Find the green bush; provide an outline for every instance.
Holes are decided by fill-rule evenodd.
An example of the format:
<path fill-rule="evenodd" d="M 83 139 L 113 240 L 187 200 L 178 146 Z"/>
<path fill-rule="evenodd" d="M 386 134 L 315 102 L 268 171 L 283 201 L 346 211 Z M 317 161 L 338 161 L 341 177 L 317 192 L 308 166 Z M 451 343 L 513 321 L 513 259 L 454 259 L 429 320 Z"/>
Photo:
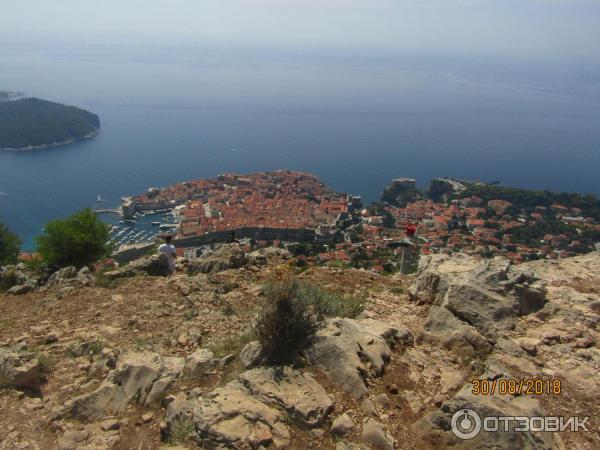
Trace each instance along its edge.
<path fill-rule="evenodd" d="M 4 271 L 0 277 L 0 293 L 5 291 L 16 285 L 18 281 L 16 272 L 12 269 Z"/>
<path fill-rule="evenodd" d="M 53 267 L 63 267 L 70 266 L 81 267 L 89 265 L 110 254 L 111 248 L 108 243 L 109 235 L 109 226 L 101 221 L 91 209 L 87 208 L 65 219 L 49 222 L 45 227 L 45 235 L 37 237 L 37 250 L 45 263 Z"/>
<path fill-rule="evenodd" d="M 176 445 L 184 443 L 193 435 L 195 430 L 193 422 L 190 417 L 183 416 L 178 418 L 177 420 L 172 423 L 166 440 L 168 444 L 172 445 Z"/>
<path fill-rule="evenodd" d="M 363 311 L 367 303 L 366 297 L 359 295 L 344 295 L 326 290 L 316 285 L 293 280 L 273 283 L 265 286 L 266 304 L 256 321 L 254 330 L 257 338 L 263 347 L 267 361 L 273 364 L 280 364 L 292 362 L 301 350 L 310 344 L 316 333 L 324 325 L 324 318 L 332 316 L 345 317 L 355 317 Z"/>
<path fill-rule="evenodd" d="M 328 290 L 314 284 L 308 283 L 298 283 L 298 291 L 300 296 L 306 299 L 306 301 L 314 306 L 319 315 L 326 317 L 343 317 L 356 318 L 366 307 L 368 303 L 368 299 L 363 293 L 349 294 L 343 294 L 339 292 Z"/>
<path fill-rule="evenodd" d="M 264 350 L 267 361 L 273 364 L 283 364 L 293 361 L 301 350 L 308 345 L 322 324 L 322 317 L 306 295 L 300 283 L 293 281 L 274 283 L 266 286 L 265 291 L 267 299 L 267 304 L 259 316 L 255 326 L 255 333 Z"/>
<path fill-rule="evenodd" d="M 0 265 L 15 264 L 19 255 L 21 242 L 17 235 L 13 233 L 4 225 L 0 223 Z"/>

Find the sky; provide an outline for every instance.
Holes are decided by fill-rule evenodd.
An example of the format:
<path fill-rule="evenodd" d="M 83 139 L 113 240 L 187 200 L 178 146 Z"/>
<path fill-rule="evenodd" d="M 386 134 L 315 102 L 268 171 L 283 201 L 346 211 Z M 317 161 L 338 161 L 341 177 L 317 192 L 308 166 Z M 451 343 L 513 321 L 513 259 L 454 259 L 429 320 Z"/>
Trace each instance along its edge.
<path fill-rule="evenodd" d="M 88 0 L 0 0 L 0 36 L 6 41 L 42 41 L 48 38 L 112 44 L 120 42 L 173 43 L 220 43 L 330 49 L 349 51 L 395 51 L 476 57 L 507 58 L 512 60 L 568 63 L 595 66 L 600 63 L 597 50 L 600 43 L 600 1 L 596 0 L 105 0 L 93 2 Z"/>

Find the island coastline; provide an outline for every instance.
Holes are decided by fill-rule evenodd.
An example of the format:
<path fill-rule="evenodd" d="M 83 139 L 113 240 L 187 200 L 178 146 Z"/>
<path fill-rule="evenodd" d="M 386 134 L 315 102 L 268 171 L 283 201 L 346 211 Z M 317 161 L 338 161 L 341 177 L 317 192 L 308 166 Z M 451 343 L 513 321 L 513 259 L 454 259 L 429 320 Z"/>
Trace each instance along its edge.
<path fill-rule="evenodd" d="M 0 150 L 18 152 L 50 149 L 82 141 L 93 138 L 99 134 L 101 127 L 100 118 L 95 114 L 81 108 L 32 97 L 24 98 L 19 98 L 18 94 L 2 91 L 5 98 L 14 98 L 14 100 L 0 101 Z"/>
<path fill-rule="evenodd" d="M 23 147 L 17 148 L 4 148 L 0 147 L 0 151 L 9 152 L 30 152 L 43 150 L 65 146 L 73 144 L 90 140 L 96 137 L 101 131 L 101 127 L 97 127 L 95 130 L 89 133 L 78 139 L 71 138 L 64 141 L 47 144 L 32 146 Z"/>

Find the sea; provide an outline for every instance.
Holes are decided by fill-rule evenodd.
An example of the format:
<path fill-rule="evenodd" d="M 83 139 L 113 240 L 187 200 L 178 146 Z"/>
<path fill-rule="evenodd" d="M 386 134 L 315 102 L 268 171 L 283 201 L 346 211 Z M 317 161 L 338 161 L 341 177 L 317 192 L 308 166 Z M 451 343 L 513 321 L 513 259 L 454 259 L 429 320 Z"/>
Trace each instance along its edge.
<path fill-rule="evenodd" d="M 162 186 L 190 179 L 209 178 L 228 172 L 246 173 L 283 168 L 314 173 L 336 190 L 361 195 L 368 201 L 375 199 L 393 177 L 414 177 L 422 187 L 432 178 L 443 176 L 499 182 L 518 187 L 600 194 L 600 69 L 584 63 L 531 61 L 370 50 L 263 46 L 238 43 L 162 43 L 134 42 L 124 45 L 65 41 L 58 43 L 0 42 L 0 88 L 88 109 L 101 117 L 102 131 L 95 139 L 54 149 L 26 152 L 0 152 L 0 221 L 20 235 L 27 250 L 34 249 L 34 237 L 43 233 L 44 224 L 88 206 L 108 208 L 118 206 L 122 196 L 138 194 L 153 186 Z M 116 217 L 106 216 L 106 220 L 115 224 Z"/>

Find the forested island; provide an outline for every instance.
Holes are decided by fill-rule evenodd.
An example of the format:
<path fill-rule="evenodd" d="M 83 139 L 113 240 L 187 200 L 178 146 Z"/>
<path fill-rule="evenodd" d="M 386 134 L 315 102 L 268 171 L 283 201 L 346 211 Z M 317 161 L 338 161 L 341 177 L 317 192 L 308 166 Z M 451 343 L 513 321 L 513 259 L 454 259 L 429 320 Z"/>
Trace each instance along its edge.
<path fill-rule="evenodd" d="M 94 137 L 100 131 L 100 121 L 97 115 L 82 109 L 36 98 L 23 98 L 11 101 L 0 101 L 0 150 L 30 150 L 54 147 Z M 4 99 L 9 99 L 9 94 Z"/>

